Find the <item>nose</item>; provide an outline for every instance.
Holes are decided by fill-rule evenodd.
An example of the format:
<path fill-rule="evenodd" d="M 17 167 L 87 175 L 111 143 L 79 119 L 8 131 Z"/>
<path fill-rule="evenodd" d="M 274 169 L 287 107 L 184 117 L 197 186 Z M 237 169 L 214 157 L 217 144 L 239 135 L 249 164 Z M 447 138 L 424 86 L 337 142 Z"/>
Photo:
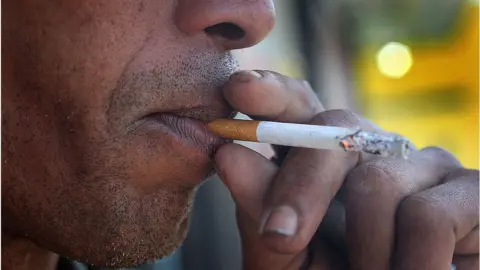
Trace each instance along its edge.
<path fill-rule="evenodd" d="M 275 22 L 275 12 L 272 0 L 180 0 L 176 8 L 175 15 L 175 22 L 178 28 L 183 32 L 189 35 L 205 34 L 226 50 L 230 50 L 243 48 L 251 46 L 263 40 L 272 29 Z"/>

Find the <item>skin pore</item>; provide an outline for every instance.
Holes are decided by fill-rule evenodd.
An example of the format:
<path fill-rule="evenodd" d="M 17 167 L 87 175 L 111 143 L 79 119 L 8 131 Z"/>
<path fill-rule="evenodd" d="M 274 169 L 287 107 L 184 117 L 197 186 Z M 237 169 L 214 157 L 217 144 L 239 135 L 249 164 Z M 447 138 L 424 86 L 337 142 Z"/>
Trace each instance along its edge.
<path fill-rule="evenodd" d="M 203 150 L 166 133 L 158 132 L 152 135 L 145 127 L 142 117 L 155 112 L 182 110 L 184 115 L 206 121 L 231 115 L 218 89 L 238 67 L 228 50 L 250 46 L 263 39 L 273 26 L 274 13 L 271 1 L 174 1 L 20 0 L 2 2 L 3 13 L 2 30 L 2 163 L 2 236 L 13 239 L 2 241 L 3 257 L 10 258 L 1 264 L 8 270 L 34 253 L 45 259 L 47 267 L 57 256 L 47 252 L 42 256 L 44 249 L 92 264 L 113 267 L 132 266 L 169 255 L 184 239 L 187 227 L 187 216 L 197 184 L 212 172 L 212 158 Z M 238 36 L 226 36 L 222 23 L 229 27 L 238 32 Z"/>

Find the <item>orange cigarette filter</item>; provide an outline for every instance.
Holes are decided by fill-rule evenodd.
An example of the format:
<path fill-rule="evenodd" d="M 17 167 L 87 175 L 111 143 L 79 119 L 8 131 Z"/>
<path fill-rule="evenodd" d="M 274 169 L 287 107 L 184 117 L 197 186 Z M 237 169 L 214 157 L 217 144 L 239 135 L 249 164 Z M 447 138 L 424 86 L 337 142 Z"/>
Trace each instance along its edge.
<path fill-rule="evenodd" d="M 223 138 L 235 140 L 247 141 L 258 142 L 257 133 L 257 129 L 260 122 L 258 121 L 232 120 L 234 119 L 218 119 L 208 124 L 209 130 L 215 134 Z"/>

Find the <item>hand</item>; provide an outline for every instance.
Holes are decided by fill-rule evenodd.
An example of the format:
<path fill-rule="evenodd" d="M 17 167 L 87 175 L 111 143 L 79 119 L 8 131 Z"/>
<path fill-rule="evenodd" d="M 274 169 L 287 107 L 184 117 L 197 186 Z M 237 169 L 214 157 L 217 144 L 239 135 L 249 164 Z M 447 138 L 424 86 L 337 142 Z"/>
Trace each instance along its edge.
<path fill-rule="evenodd" d="M 416 151 L 409 160 L 386 158 L 358 153 L 324 150 L 280 147 L 276 146 L 277 162 L 271 161 L 254 151 L 240 145 L 228 144 L 218 150 L 215 159 L 219 175 L 230 190 L 237 205 L 238 226 L 241 233 L 244 259 L 244 269 L 377 269 L 415 269 L 430 270 L 449 269 L 453 258 L 458 270 L 478 269 L 479 244 L 478 239 L 479 200 L 478 171 L 465 169 L 450 153 L 438 148 L 428 148 Z M 351 112 L 340 110 L 325 111 L 307 83 L 267 71 L 244 71 L 233 75 L 224 88 L 224 96 L 231 106 L 255 119 L 360 128 L 368 131 L 385 132 L 367 120 Z"/>

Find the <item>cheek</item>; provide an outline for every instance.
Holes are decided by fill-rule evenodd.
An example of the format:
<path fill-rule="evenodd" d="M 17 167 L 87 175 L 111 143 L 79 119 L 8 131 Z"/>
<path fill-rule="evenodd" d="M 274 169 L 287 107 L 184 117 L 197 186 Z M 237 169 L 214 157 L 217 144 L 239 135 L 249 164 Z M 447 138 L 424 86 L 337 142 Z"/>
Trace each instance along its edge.
<path fill-rule="evenodd" d="M 139 1 L 44 1 L 38 0 L 24 1 L 20 0 L 9 3 L 5 12 L 7 24 L 1 28 L 6 37 L 2 42 L 2 49 L 6 58 L 2 60 L 2 77 L 7 78 L 1 85 L 10 109 L 2 110 L 2 115 L 9 114 L 12 126 L 10 130 L 15 143 L 8 148 L 16 148 L 14 152 L 29 153 L 24 161 L 33 172 L 39 164 L 27 164 L 37 156 L 46 163 L 58 165 L 58 161 L 66 157 L 69 164 L 77 162 L 74 157 L 83 155 L 89 151 L 98 151 L 98 147 L 84 147 L 96 144 L 105 134 L 105 111 L 110 93 L 116 86 L 118 79 L 127 65 L 141 47 L 149 31 L 144 9 Z"/>
<path fill-rule="evenodd" d="M 52 97 L 59 100 L 64 99 L 75 99 L 78 107 L 100 107 L 110 92 L 115 86 L 124 68 L 141 48 L 148 35 L 149 27 L 144 8 L 140 8 L 142 2 L 136 1 L 34 1 L 20 1 L 9 6 L 6 21 L 10 22 L 2 31 L 7 37 L 3 49 L 8 55 L 7 62 L 11 68 L 9 75 L 17 76 L 17 86 L 24 91 L 33 91 L 37 87 L 50 93 Z"/>
<path fill-rule="evenodd" d="M 1 74 L 9 80 L 1 83 L 9 105 L 2 109 L 2 162 L 8 168 L 2 171 L 2 201 L 10 229 L 31 233 L 39 240 L 48 240 L 53 250 L 59 246 L 70 253 L 72 248 L 63 246 L 78 242 L 79 250 L 90 250 L 92 235 L 99 239 L 115 230 L 122 222 L 131 228 L 130 235 L 125 236 L 125 246 L 141 246 L 134 241 L 141 239 L 142 226 L 151 225 L 153 239 L 165 238 L 164 243 L 172 246 L 179 241 L 171 232 L 176 232 L 176 223 L 185 213 L 187 192 L 170 192 L 156 188 L 154 194 L 138 204 L 139 211 L 122 212 L 123 207 L 131 207 L 139 192 L 131 187 L 132 182 L 151 192 L 151 182 L 160 185 L 162 181 L 153 178 L 161 176 L 175 182 L 184 178 L 194 178 L 205 171 L 204 164 L 190 166 L 195 158 L 195 152 L 187 161 L 178 154 L 182 149 L 174 151 L 172 142 L 165 140 L 153 149 L 134 138 L 117 134 L 109 134 L 106 128 L 105 112 L 109 95 L 126 67 L 147 40 L 151 26 L 148 21 L 152 16 L 143 16 L 151 8 L 138 8 L 139 1 L 10 1 L 10 10 L 5 13 L 11 23 L 4 28 L 8 37 L 2 49 L 6 56 L 1 63 L 7 67 Z M 157 240 L 150 248 L 140 251 L 152 257 L 163 250 L 155 245 L 164 244 Z M 101 242 L 92 253 L 111 252 L 116 256 L 115 250 L 104 251 Z M 156 199 L 162 196 L 170 201 L 157 203 Z M 160 175 L 171 170 L 173 175 Z M 116 239 L 106 239 L 106 243 Z"/>

